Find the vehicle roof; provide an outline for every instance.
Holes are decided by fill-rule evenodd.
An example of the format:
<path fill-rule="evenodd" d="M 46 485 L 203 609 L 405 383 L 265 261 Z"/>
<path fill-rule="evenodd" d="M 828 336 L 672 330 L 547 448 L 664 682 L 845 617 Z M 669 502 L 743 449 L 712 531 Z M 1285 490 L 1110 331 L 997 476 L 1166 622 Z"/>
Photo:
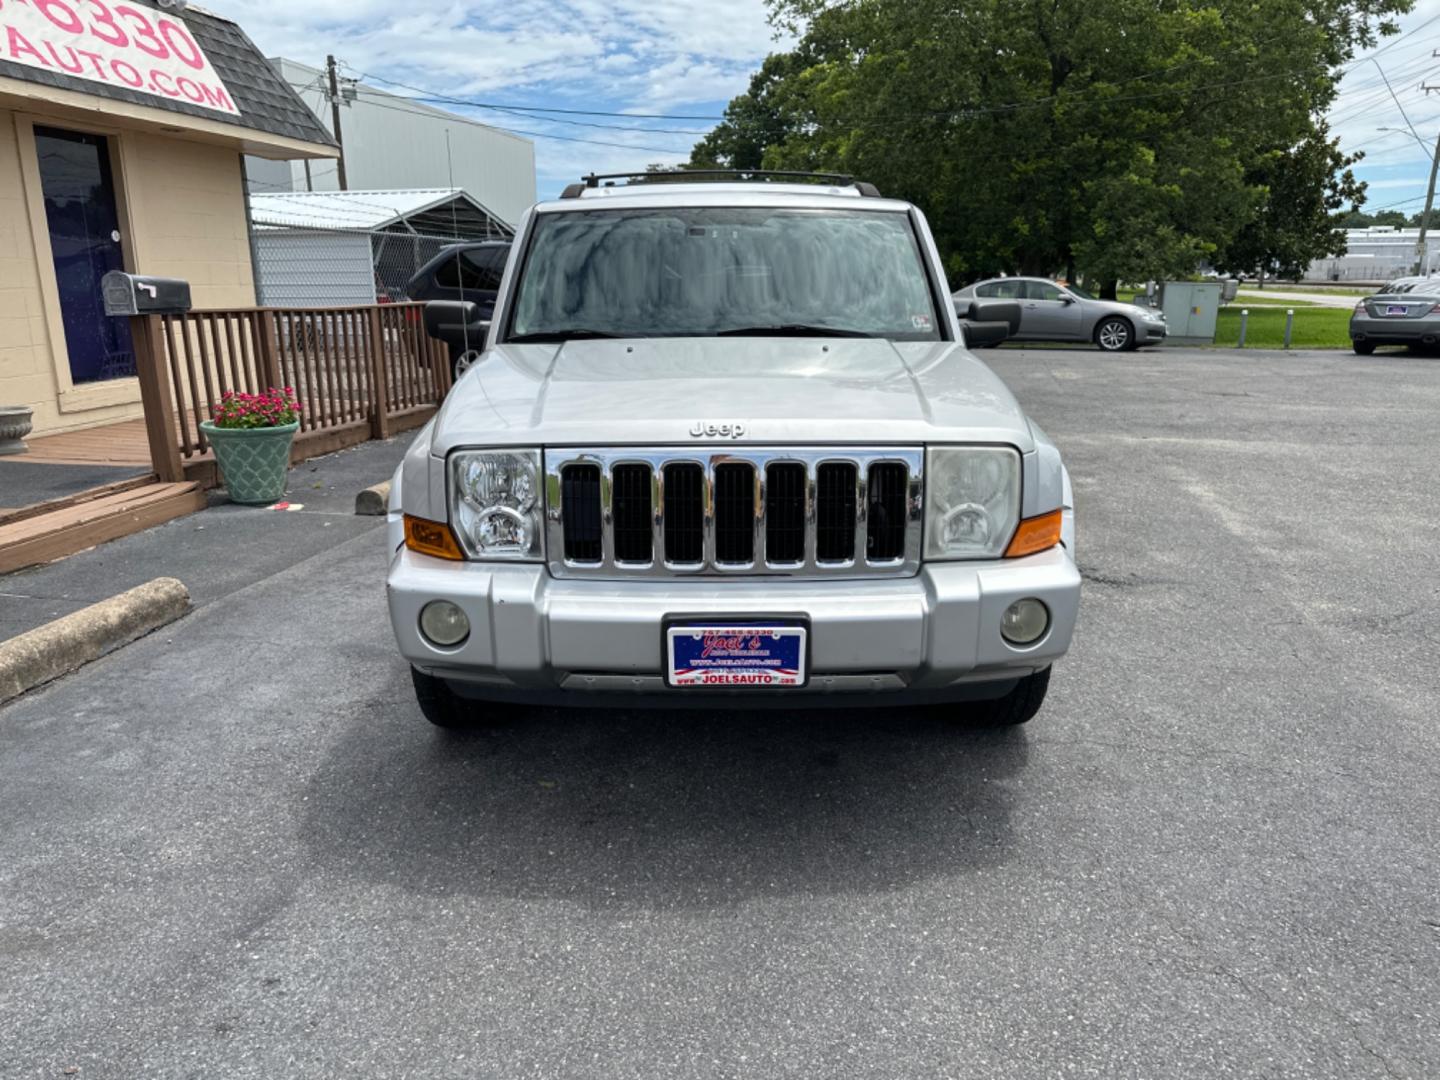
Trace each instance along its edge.
<path fill-rule="evenodd" d="M 994 282 L 1021 281 L 1031 281 L 1054 285 L 1059 288 L 1068 288 L 1069 286 L 1053 279 L 1039 276 L 1019 275 L 1009 275 L 979 279 L 954 291 L 956 293 Z"/>
<path fill-rule="evenodd" d="M 682 206 L 721 206 L 790 207 L 898 212 L 909 212 L 911 205 L 902 200 L 863 196 L 854 186 L 776 182 L 655 182 L 587 188 L 579 197 L 542 202 L 534 208 L 540 213 L 569 212 L 602 209 L 643 209 Z"/>

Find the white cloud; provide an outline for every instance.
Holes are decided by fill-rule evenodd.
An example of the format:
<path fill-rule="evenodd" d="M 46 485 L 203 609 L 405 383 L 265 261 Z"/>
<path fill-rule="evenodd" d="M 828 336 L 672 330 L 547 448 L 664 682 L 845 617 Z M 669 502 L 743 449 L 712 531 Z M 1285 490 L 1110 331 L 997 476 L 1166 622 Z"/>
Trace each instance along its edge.
<path fill-rule="evenodd" d="M 767 22 L 764 0 L 534 0 L 528 3 L 478 3 L 473 0 L 408 0 L 403 6 L 384 0 L 208 0 L 217 12 L 238 21 L 266 55 L 281 55 L 319 67 L 331 52 L 354 72 L 368 73 L 377 86 L 400 93 L 408 92 L 380 80 L 390 79 L 445 96 L 503 104 L 640 113 L 693 112 L 717 116 L 726 101 L 743 90 L 766 53 L 784 48 Z M 589 170 L 638 168 L 652 162 L 676 163 L 685 159 L 698 135 L 623 130 L 478 110 L 471 114 L 494 125 L 636 148 L 536 139 L 537 169 L 542 197 L 563 181 Z M 601 125 L 706 130 L 710 122 L 661 122 L 582 116 L 569 119 Z"/>

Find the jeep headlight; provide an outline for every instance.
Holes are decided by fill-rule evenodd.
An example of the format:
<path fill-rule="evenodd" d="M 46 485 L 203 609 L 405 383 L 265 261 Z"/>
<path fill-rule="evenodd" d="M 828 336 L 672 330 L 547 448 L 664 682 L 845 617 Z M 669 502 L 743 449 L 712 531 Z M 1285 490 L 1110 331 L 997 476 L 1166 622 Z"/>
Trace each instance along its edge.
<path fill-rule="evenodd" d="M 535 450 L 461 451 L 450 456 L 451 520 L 456 534 L 469 557 L 481 559 L 537 560 L 541 557 L 542 515 L 539 492 L 539 452 Z"/>
<path fill-rule="evenodd" d="M 1018 524 L 1020 507 L 1021 465 L 1019 453 L 1008 447 L 931 447 L 927 452 L 925 487 L 925 558 L 935 560 L 1001 558 Z"/>

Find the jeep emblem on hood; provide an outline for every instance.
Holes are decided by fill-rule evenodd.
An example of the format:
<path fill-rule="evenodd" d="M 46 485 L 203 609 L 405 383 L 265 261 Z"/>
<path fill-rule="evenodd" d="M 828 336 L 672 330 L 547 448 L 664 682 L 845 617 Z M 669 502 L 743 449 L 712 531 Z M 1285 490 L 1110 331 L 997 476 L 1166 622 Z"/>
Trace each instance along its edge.
<path fill-rule="evenodd" d="M 721 424 L 697 422 L 690 429 L 689 434 L 693 437 L 715 436 L 733 438 L 741 438 L 745 433 L 745 426 L 740 423 L 725 423 Z"/>

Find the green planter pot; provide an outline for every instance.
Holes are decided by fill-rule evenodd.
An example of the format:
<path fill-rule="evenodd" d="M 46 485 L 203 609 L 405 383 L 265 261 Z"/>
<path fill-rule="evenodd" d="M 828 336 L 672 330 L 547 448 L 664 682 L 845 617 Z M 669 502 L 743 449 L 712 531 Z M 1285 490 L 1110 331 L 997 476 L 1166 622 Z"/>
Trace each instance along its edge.
<path fill-rule="evenodd" d="M 203 421 L 200 426 L 213 449 L 218 467 L 231 500 L 243 504 L 268 504 L 278 501 L 284 495 L 290 458 L 291 443 L 299 426 L 298 422 L 280 426 L 245 429 L 218 428 L 211 421 Z"/>

